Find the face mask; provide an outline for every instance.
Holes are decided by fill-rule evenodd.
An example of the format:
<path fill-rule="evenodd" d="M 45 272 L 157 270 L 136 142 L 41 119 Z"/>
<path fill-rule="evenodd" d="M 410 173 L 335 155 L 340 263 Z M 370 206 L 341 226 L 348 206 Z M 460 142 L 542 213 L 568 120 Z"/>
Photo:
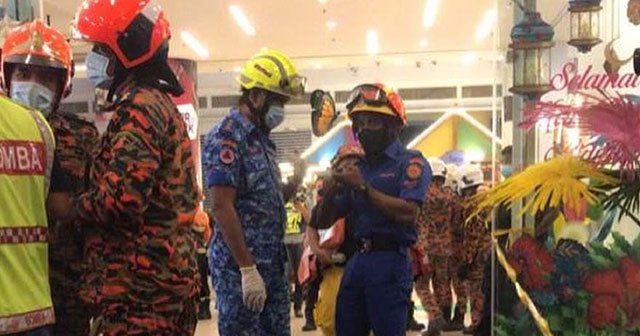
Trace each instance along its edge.
<path fill-rule="evenodd" d="M 358 139 L 364 150 L 367 157 L 372 158 L 376 157 L 382 154 L 391 143 L 394 140 L 391 135 L 386 129 L 372 130 L 365 129 L 358 132 L 357 135 Z"/>
<path fill-rule="evenodd" d="M 264 125 L 268 130 L 272 130 L 281 124 L 284 120 L 284 116 L 285 112 L 283 107 L 277 106 L 270 106 L 265 115 L 264 116 Z"/>
<path fill-rule="evenodd" d="M 506 178 L 508 178 L 512 176 L 513 174 L 513 169 L 511 165 L 502 165 L 501 170 L 502 175 Z"/>
<path fill-rule="evenodd" d="M 90 50 L 86 58 L 86 63 L 87 69 L 86 71 L 88 80 L 96 87 L 103 87 L 113 79 L 108 73 L 108 68 L 110 63 L 110 59 L 106 56 L 97 53 Z"/>
<path fill-rule="evenodd" d="M 38 83 L 32 82 L 27 82 L 15 81 L 11 83 L 10 91 L 11 99 L 17 102 L 42 112 L 47 117 L 52 111 L 55 98 L 55 93 L 50 90 L 46 87 Z"/>

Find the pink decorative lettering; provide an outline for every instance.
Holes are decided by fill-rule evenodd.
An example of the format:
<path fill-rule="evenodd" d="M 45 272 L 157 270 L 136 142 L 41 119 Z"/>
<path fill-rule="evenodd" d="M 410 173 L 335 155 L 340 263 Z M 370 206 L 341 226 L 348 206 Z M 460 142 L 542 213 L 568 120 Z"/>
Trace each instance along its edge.
<path fill-rule="evenodd" d="M 600 73 L 593 73 L 593 66 L 589 65 L 583 73 L 577 73 L 577 67 L 575 63 L 571 62 L 564 65 L 561 72 L 552 76 L 550 83 L 553 90 L 558 91 L 566 89 L 570 91 L 596 90 L 617 89 L 628 89 L 640 87 L 639 76 L 629 73 L 623 75 Z"/>

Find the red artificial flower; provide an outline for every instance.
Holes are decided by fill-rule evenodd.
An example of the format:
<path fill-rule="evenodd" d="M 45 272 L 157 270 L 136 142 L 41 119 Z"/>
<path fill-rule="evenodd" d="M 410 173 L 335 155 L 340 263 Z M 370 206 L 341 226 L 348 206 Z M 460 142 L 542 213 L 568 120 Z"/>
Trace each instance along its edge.
<path fill-rule="evenodd" d="M 586 280 L 584 286 L 586 290 L 594 295 L 592 302 L 602 300 L 602 297 L 611 297 L 615 298 L 615 305 L 611 300 L 607 301 L 610 305 L 608 309 L 617 312 L 619 308 L 624 312 L 627 322 L 626 328 L 635 328 L 640 326 L 640 264 L 629 257 L 624 257 L 620 262 L 619 269 L 604 270 L 592 273 Z M 590 306 L 590 324 L 591 322 L 591 304 Z M 596 304 L 601 305 L 602 301 Z M 594 322 L 595 326 L 599 322 Z"/>
<path fill-rule="evenodd" d="M 515 270 L 522 282 L 523 286 L 529 290 L 546 290 L 550 289 L 549 275 L 553 267 L 553 259 L 550 253 L 539 244 L 534 238 L 529 235 L 522 235 L 512 246 L 509 252 L 508 260 Z"/>
<path fill-rule="evenodd" d="M 623 282 L 619 272 L 615 269 L 597 271 L 590 274 L 585 281 L 584 288 L 586 290 L 592 294 L 599 295 L 611 295 L 615 297 L 619 303 L 623 301 Z"/>
<path fill-rule="evenodd" d="M 595 329 L 602 329 L 607 326 L 616 323 L 618 319 L 618 313 L 619 301 L 614 295 L 596 295 L 590 302 L 588 308 L 588 324 Z"/>
<path fill-rule="evenodd" d="M 620 262 L 619 270 L 625 285 L 624 296 L 624 301 L 622 302 L 622 306 L 628 321 L 627 328 L 634 328 L 640 326 L 640 264 L 631 258 L 629 257 L 624 257 Z"/>

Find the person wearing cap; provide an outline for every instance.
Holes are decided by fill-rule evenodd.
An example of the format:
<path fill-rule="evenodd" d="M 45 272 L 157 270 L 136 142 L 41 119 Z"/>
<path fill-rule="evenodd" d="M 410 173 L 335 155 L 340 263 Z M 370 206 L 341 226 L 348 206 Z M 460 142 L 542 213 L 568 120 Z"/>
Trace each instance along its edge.
<path fill-rule="evenodd" d="M 284 53 L 264 48 L 249 60 L 237 78 L 242 90 L 238 106 L 232 108 L 230 113 L 207 134 L 203 154 L 203 160 L 207 186 L 211 190 L 213 211 L 217 225 L 210 249 L 210 264 L 218 308 L 218 331 L 221 336 L 264 335 L 290 335 L 289 294 L 284 239 L 286 218 L 281 177 L 274 143 L 269 137 L 270 133 L 283 122 L 285 115 L 284 105 L 292 98 L 303 95 L 306 79 L 298 74 L 291 60 Z"/>
<path fill-rule="evenodd" d="M 60 101 L 71 93 L 71 79 L 73 75 L 73 65 L 71 48 L 63 35 L 40 20 L 25 24 L 10 32 L 4 42 L 2 64 L 2 85 L 13 100 L 43 113 L 53 130 L 57 144 L 55 154 L 70 185 L 70 192 L 77 193 L 84 191 L 88 165 L 90 164 L 92 152 L 97 145 L 99 136 L 96 128 L 92 122 L 83 119 L 75 114 L 59 111 Z M 50 265 L 50 282 L 56 318 L 53 335 L 79 335 L 88 334 L 90 317 L 87 306 L 79 297 L 81 278 L 83 239 L 80 232 L 73 222 L 65 218 L 60 218 L 56 221 L 50 219 L 49 261 Z"/>
<path fill-rule="evenodd" d="M 86 58 L 88 80 L 96 87 L 109 90 L 107 111 L 113 114 L 92 162 L 87 191 L 72 199 L 72 210 L 81 223 L 81 228 L 91 238 L 85 257 L 88 269 L 85 278 L 88 299 L 98 306 L 91 331 L 103 335 L 193 335 L 197 321 L 197 298 L 198 289 L 195 233 L 192 229 L 197 208 L 198 192 L 193 153 L 185 122 L 169 95 L 180 96 L 184 91 L 168 64 L 169 40 L 171 36 L 169 23 L 161 6 L 151 0 L 118 2 L 107 0 L 86 0 L 80 5 L 74 21 L 74 38 L 93 44 Z"/>
<path fill-rule="evenodd" d="M 491 223 L 485 223 L 486 214 L 470 217 L 477 207 L 473 199 L 484 182 L 484 175 L 479 166 L 469 164 L 462 167 L 459 172 L 458 184 L 463 202 L 463 218 L 464 222 L 462 247 L 460 264 L 457 271 L 458 279 L 462 281 L 463 290 L 467 291 L 465 296 L 460 296 L 456 308 L 458 316 L 463 316 L 467 308 L 467 298 L 471 304 L 471 324 L 463 328 L 463 335 L 473 335 L 482 317 L 484 298 L 482 287 L 485 266 L 490 255 L 491 243 Z"/>
<path fill-rule="evenodd" d="M 430 168 L 420 153 L 406 149 L 399 140 L 399 132 L 406 124 L 406 112 L 400 96 L 394 91 L 381 84 L 362 84 L 353 89 L 347 104 L 348 115 L 352 122 L 354 132 L 365 153 L 364 159 L 358 164 L 352 164 L 339 171 L 334 169 L 331 176 L 342 185 L 335 196 L 325 198 L 325 202 L 335 202 L 334 214 L 323 213 L 322 218 L 336 218 L 350 216 L 355 224 L 355 236 L 359 243 L 359 250 L 346 265 L 337 302 L 336 321 L 336 336 L 352 336 L 367 335 L 372 330 L 378 336 L 405 335 L 413 280 L 408 250 L 416 241 L 415 219 L 424 200 L 431 177 Z"/>
<path fill-rule="evenodd" d="M 421 334 L 427 336 L 435 336 L 439 335 L 446 323 L 444 317 L 449 318 L 451 311 L 450 301 L 451 297 L 449 270 L 449 260 L 451 253 L 451 222 L 455 216 L 452 206 L 453 196 L 445 191 L 443 186 L 447 175 L 447 170 L 444 162 L 437 158 L 427 158 L 433 175 L 433 181 L 429 187 L 427 196 L 417 219 L 418 239 L 416 246 L 424 257 L 424 263 L 428 271 L 416 280 L 416 290 L 423 306 L 428 311 L 429 319 L 428 329 Z M 429 286 L 433 281 L 433 292 Z"/>
<path fill-rule="evenodd" d="M 318 193 L 318 202 L 312 212 L 312 217 L 307 232 L 307 240 L 311 250 L 318 260 L 322 275 L 319 290 L 318 301 L 314 312 L 316 324 L 325 336 L 335 336 L 336 305 L 340 283 L 344 272 L 344 268 L 349 259 L 355 254 L 358 249 L 357 242 L 353 234 L 354 222 L 349 218 L 340 218 L 334 222 L 323 222 L 319 215 L 321 207 L 330 207 L 334 204 L 323 202 L 324 189 L 332 189 L 331 184 L 335 183 L 330 177 L 326 177 L 318 183 L 322 186 Z M 364 158 L 364 152 L 360 145 L 354 144 L 346 144 L 341 146 L 332 161 L 332 168 L 337 171 L 357 163 Z M 328 231 L 321 238 L 320 230 Z"/>

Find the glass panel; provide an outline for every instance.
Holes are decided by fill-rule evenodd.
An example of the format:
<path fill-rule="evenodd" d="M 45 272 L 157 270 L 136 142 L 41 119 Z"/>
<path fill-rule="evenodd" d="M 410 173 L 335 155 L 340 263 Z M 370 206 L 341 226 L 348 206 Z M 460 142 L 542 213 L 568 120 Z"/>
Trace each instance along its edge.
<path fill-rule="evenodd" d="M 571 33 L 571 39 L 574 39 L 578 37 L 579 16 L 579 14 L 577 13 L 570 13 L 570 17 L 571 23 L 570 21 Z"/>
<path fill-rule="evenodd" d="M 523 84 L 524 68 L 524 51 L 522 50 L 515 50 L 514 53 L 515 53 L 514 58 L 514 84 L 515 86 L 519 86 Z"/>
<path fill-rule="evenodd" d="M 580 13 L 579 26 L 579 38 L 582 39 L 590 39 L 591 37 L 591 29 L 590 22 L 591 24 L 590 17 L 590 12 L 583 12 L 585 13 Z"/>
<path fill-rule="evenodd" d="M 598 38 L 600 34 L 600 26 L 599 28 L 600 23 L 599 16 L 599 12 L 595 12 L 591 14 L 592 33 L 592 37 L 594 38 Z"/>
<path fill-rule="evenodd" d="M 526 85 L 535 85 L 539 84 L 539 79 L 540 69 L 539 58 L 538 60 L 539 54 L 538 49 L 527 49 L 525 52 L 524 62 L 525 60 L 524 83 Z"/>
<path fill-rule="evenodd" d="M 551 83 L 550 82 L 551 69 L 550 64 L 551 62 L 550 57 L 550 49 L 544 49 L 540 50 L 540 80 L 539 84 L 543 85 Z"/>

